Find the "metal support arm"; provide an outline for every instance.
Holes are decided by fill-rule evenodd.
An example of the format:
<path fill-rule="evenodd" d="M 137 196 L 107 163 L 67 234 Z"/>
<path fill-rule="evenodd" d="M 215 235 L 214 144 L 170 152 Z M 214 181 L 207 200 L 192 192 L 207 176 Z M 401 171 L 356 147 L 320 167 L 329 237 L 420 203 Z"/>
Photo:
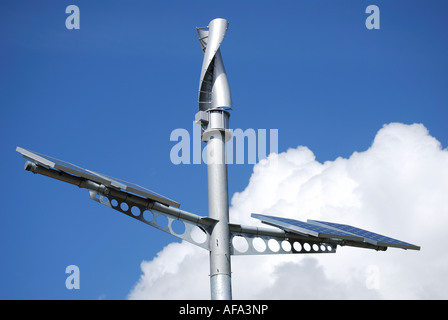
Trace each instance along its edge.
<path fill-rule="evenodd" d="M 29 171 L 69 183 L 89 190 L 89 194 L 91 199 L 127 215 L 140 221 L 205 249 L 209 250 L 209 239 L 211 231 L 216 221 L 207 217 L 203 217 L 174 207 L 164 205 L 152 200 L 119 190 L 105 186 L 89 180 L 63 172 L 43 167 L 29 161 L 25 165 L 25 170 Z"/>
<path fill-rule="evenodd" d="M 275 254 L 330 253 L 336 253 L 337 244 L 326 241 L 327 239 L 312 238 L 292 233 L 286 232 L 280 229 L 265 228 L 259 227 L 230 224 L 231 241 L 232 255 L 252 255 Z"/>
<path fill-rule="evenodd" d="M 322 238 L 304 235 L 288 232 L 282 229 L 278 229 L 230 224 L 231 241 L 232 255 L 249 255 L 272 254 L 300 254 L 323 253 L 336 253 L 337 246 L 348 246 L 375 250 L 380 251 L 386 251 L 387 247 L 347 240 L 328 238 Z"/>

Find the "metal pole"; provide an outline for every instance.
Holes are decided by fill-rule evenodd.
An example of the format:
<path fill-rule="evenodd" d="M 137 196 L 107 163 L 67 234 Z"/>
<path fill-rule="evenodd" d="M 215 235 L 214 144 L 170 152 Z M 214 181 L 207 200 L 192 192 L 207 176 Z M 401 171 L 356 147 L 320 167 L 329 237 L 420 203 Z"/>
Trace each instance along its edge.
<path fill-rule="evenodd" d="M 208 199 L 209 201 L 209 217 L 218 221 L 211 232 L 210 241 L 210 278 L 211 300 L 232 300 L 231 283 L 231 266 L 229 217 L 228 188 L 226 156 L 226 138 L 230 137 L 227 129 L 229 113 L 223 110 L 209 110 L 210 118 L 222 124 L 204 131 L 203 140 L 207 142 Z M 214 126 L 215 121 L 211 121 L 211 126 Z"/>
<path fill-rule="evenodd" d="M 229 225 L 228 187 L 226 157 L 226 141 L 230 140 L 229 125 L 229 114 L 228 110 L 232 109 L 232 101 L 227 77 L 219 48 L 227 31 L 228 23 L 226 19 L 218 18 L 210 21 L 208 28 L 197 28 L 198 37 L 204 56 L 200 80 L 198 101 L 199 105 L 199 111 L 196 115 L 196 122 L 201 124 L 203 129 L 202 140 L 206 142 L 207 156 L 209 217 L 217 221 L 211 232 L 209 245 L 210 251 L 210 272 L 211 300 L 232 300 L 231 288 L 230 234 Z"/>

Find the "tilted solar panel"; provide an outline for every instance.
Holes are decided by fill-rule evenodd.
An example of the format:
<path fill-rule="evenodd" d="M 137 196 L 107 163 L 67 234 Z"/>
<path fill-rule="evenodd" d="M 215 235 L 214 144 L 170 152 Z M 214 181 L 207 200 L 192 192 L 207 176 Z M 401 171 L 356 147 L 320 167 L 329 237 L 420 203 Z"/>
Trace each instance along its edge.
<path fill-rule="evenodd" d="M 251 216 L 260 220 L 264 223 L 272 225 L 284 230 L 304 235 L 310 235 L 315 237 L 324 238 L 331 238 L 349 240 L 357 241 L 361 241 L 364 239 L 362 237 L 355 235 L 339 230 L 331 229 L 326 227 L 308 223 L 297 220 L 285 218 L 271 216 L 258 214 L 252 214 Z"/>
<path fill-rule="evenodd" d="M 362 229 L 348 225 L 329 222 L 320 221 L 314 220 L 308 220 L 308 223 L 323 227 L 330 228 L 334 230 L 337 230 L 362 237 L 365 242 L 378 246 L 395 247 L 399 248 L 416 250 L 420 250 L 420 247 L 415 245 L 411 244 L 405 242 L 372 232 Z"/>
<path fill-rule="evenodd" d="M 85 169 L 65 161 L 24 149 L 17 146 L 16 151 L 22 154 L 27 159 L 37 164 L 47 168 L 51 168 L 84 178 L 104 185 L 108 187 L 112 187 L 133 193 L 164 204 L 176 207 L 180 207 L 180 204 L 174 201 L 145 188 L 133 183 L 131 183 L 105 175 L 97 173 L 93 171 Z"/>

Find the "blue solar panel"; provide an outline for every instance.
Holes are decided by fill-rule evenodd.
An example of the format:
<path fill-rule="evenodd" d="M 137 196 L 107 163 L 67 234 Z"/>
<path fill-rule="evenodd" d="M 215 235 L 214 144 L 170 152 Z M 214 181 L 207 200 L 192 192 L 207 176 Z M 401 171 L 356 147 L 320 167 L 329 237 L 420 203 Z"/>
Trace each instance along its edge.
<path fill-rule="evenodd" d="M 308 222 L 317 226 L 326 227 L 336 230 L 339 230 L 351 234 L 359 236 L 363 238 L 365 242 L 370 243 L 374 245 L 390 247 L 396 247 L 405 249 L 409 249 L 420 250 L 420 247 L 411 244 L 395 239 L 359 228 L 348 225 L 329 222 L 320 221 L 312 220 L 308 220 Z"/>
<path fill-rule="evenodd" d="M 256 214 L 252 214 L 251 216 L 260 220 L 263 222 L 280 228 L 294 233 L 298 233 L 304 235 L 310 235 L 315 237 L 324 238 L 330 238 L 350 240 L 357 241 L 361 241 L 364 239 L 362 237 L 348 233 L 344 231 L 332 229 L 326 227 L 308 223 L 297 220 L 272 216 Z"/>
<path fill-rule="evenodd" d="M 48 156 L 35 152 L 27 150 L 21 148 L 17 148 L 17 151 L 23 154 L 24 157 L 32 161 L 44 166 L 48 168 L 52 168 L 85 178 L 93 181 L 101 183 L 107 186 L 110 186 L 110 181 L 102 177 L 98 174 L 92 171 L 86 170 L 73 164 L 64 161 Z"/>
<path fill-rule="evenodd" d="M 84 169 L 68 162 L 64 161 L 32 151 L 31 151 L 18 147 L 16 150 L 29 160 L 47 168 L 52 168 L 78 176 L 104 185 L 108 187 L 112 187 L 128 191 L 147 198 L 161 203 L 167 205 L 178 207 L 181 205 L 174 201 L 133 183 L 131 183 L 105 175 L 94 172 L 90 170 Z"/>

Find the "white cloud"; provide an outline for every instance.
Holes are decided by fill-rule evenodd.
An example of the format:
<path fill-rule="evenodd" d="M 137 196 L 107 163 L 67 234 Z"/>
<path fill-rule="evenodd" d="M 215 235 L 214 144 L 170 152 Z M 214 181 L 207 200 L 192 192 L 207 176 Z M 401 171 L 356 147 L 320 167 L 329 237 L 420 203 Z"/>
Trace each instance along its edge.
<path fill-rule="evenodd" d="M 443 237 L 448 226 L 448 151 L 420 124 L 406 125 L 394 122 L 379 130 L 369 150 L 353 153 L 348 159 L 340 158 L 320 164 L 308 148 L 300 146 L 280 154 L 274 154 L 256 164 L 248 185 L 243 192 L 234 195 L 231 202 L 230 215 L 231 222 L 254 225 L 260 223 L 249 216 L 251 212 L 289 217 L 301 220 L 318 219 L 351 224 L 421 246 L 422 251 L 408 251 L 392 248 L 384 252 L 339 246 L 336 254 L 308 255 L 234 256 L 232 260 L 232 275 L 233 295 L 235 299 L 442 299 L 448 298 L 448 281 L 446 275 L 448 264 L 448 252 L 445 248 Z M 209 299 L 208 252 L 187 243 L 174 243 L 167 246 L 151 262 L 142 262 L 141 266 L 143 274 L 129 295 L 131 299 Z"/>
<path fill-rule="evenodd" d="M 188 243 L 172 243 L 167 246 L 151 261 L 142 261 L 141 266 L 143 274 L 129 295 L 129 299 L 209 299 L 209 277 L 208 252 L 203 249 Z"/>

